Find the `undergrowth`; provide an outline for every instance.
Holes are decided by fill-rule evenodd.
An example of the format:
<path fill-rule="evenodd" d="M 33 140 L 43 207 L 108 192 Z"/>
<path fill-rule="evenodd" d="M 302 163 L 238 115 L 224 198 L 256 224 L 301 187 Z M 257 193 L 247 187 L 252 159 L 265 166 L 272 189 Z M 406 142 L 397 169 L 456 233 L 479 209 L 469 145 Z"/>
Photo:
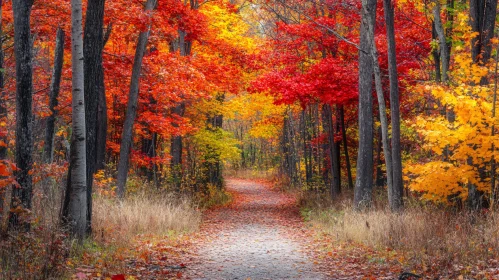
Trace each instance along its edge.
<path fill-rule="evenodd" d="M 304 218 L 322 232 L 327 234 L 340 244 L 360 244 L 384 252 L 394 250 L 403 255 L 405 261 L 403 265 L 425 269 L 431 266 L 439 267 L 456 266 L 466 268 L 479 266 L 499 257 L 499 213 L 492 211 L 483 211 L 479 213 L 452 209 L 410 199 L 406 200 L 404 212 L 396 213 L 390 212 L 385 201 L 380 194 L 375 205 L 372 209 L 360 212 L 355 210 L 351 207 L 353 194 L 348 191 L 340 198 L 334 200 L 328 199 L 328 193 L 307 192 L 301 197 L 301 212 Z"/>
<path fill-rule="evenodd" d="M 165 188 L 157 188 L 133 176 L 129 183 L 140 186 L 132 188 L 125 199 L 119 201 L 114 195 L 114 182 L 107 176 L 96 176 L 95 192 L 93 196 L 92 236 L 81 244 L 70 239 L 60 224 L 60 209 L 63 190 L 63 176 L 58 180 L 43 180 L 45 186 L 35 185 L 35 194 L 33 198 L 34 209 L 31 213 L 31 230 L 27 232 L 7 232 L 0 240 L 0 279 L 60 279 L 69 278 L 77 272 L 99 277 L 106 277 L 122 271 L 126 261 L 140 256 L 141 252 L 137 251 L 137 244 L 146 240 L 173 240 L 180 236 L 197 230 L 201 221 L 201 209 L 230 202 L 230 195 L 216 188 L 208 188 L 210 191 L 202 197 L 197 197 L 173 193 Z"/>

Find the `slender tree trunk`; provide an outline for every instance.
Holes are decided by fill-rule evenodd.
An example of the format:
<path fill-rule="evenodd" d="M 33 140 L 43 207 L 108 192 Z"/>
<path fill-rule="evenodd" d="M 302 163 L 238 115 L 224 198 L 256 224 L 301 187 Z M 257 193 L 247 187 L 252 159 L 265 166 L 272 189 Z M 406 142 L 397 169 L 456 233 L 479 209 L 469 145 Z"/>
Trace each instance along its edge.
<path fill-rule="evenodd" d="M 373 61 L 375 83 L 375 87 L 377 95 L 379 110 L 379 114 L 381 126 L 383 149 L 385 157 L 386 172 L 388 189 L 393 189 L 393 172 L 391 150 L 390 146 L 390 142 L 388 130 L 388 120 L 386 111 L 386 107 L 382 84 L 381 73 L 378 58 L 378 54 L 374 39 L 374 30 L 375 24 L 372 19 L 368 18 L 368 21 L 370 21 L 368 32 L 369 32 L 369 37 L 371 40 L 371 53 Z"/>
<path fill-rule="evenodd" d="M 170 165 L 173 182 L 175 186 L 176 191 L 180 191 L 182 178 L 182 161 L 183 141 L 183 137 L 180 135 L 172 136 L 170 153 L 171 159 Z M 182 102 L 176 106 L 172 109 L 172 113 L 180 117 L 183 117 L 185 110 L 185 103 Z M 178 127 L 178 124 L 173 124 L 174 127 Z"/>
<path fill-rule="evenodd" d="M 382 169 L 382 160 L 381 156 L 382 152 L 382 140 L 381 127 L 379 127 L 378 130 L 377 135 L 376 152 L 375 165 L 376 169 L 375 174 L 375 186 L 380 189 L 384 187 L 385 185 L 385 178 L 382 176 L 384 175 Z"/>
<path fill-rule="evenodd" d="M 64 31 L 60 28 L 58 28 L 56 38 L 56 46 L 54 54 L 54 65 L 50 87 L 49 99 L 49 108 L 51 115 L 47 119 L 47 126 L 45 138 L 44 157 L 46 163 L 53 163 L 54 144 L 55 128 L 55 124 L 56 118 L 58 113 L 56 108 L 58 105 L 58 98 L 59 94 L 63 63 L 64 55 L 64 47 L 65 35 Z"/>
<path fill-rule="evenodd" d="M 72 48 L 72 126 L 73 130 L 71 140 L 70 165 L 69 171 L 71 180 L 70 187 L 66 192 L 66 196 L 68 196 L 67 214 L 64 218 L 70 229 L 71 234 L 76 237 L 81 241 L 86 237 L 87 229 L 87 188 L 86 165 L 86 144 L 85 121 L 84 84 L 83 38 L 82 11 L 82 0 L 71 0 L 71 4 L 72 32 L 71 36 Z"/>
<path fill-rule="evenodd" d="M 87 10 L 85 20 L 85 26 L 83 42 L 84 60 L 84 73 L 85 111 L 86 133 L 86 165 L 87 187 L 87 208 L 88 212 L 87 217 L 87 232 L 91 234 L 92 208 L 93 175 L 97 170 L 97 166 L 102 163 L 97 162 L 97 151 L 105 150 L 105 142 L 107 126 L 106 120 L 102 118 L 102 114 L 106 113 L 105 106 L 104 77 L 104 73 L 102 65 L 102 52 L 104 45 L 103 39 L 104 13 L 105 0 L 89 0 L 87 3 Z M 104 135 L 99 135 L 104 129 Z M 104 138 L 98 140 L 98 135 Z M 100 104 L 104 100 L 104 107 Z M 104 112 L 100 111 L 104 108 Z"/>
<path fill-rule="evenodd" d="M 368 25 L 373 23 L 376 13 L 376 0 L 362 0 L 362 16 L 360 34 L 359 67 L 359 145 L 357 161 L 357 172 L 354 196 L 354 208 L 360 210 L 370 206 L 372 202 L 373 164 L 373 111 L 372 88 L 373 66 L 373 59 L 371 53 L 373 39 L 369 37 L 369 30 L 374 28 Z"/>
<path fill-rule="evenodd" d="M 448 46 L 446 39 L 445 33 L 441 19 L 441 8 L 440 1 L 437 0 L 433 9 L 434 23 L 435 30 L 438 38 L 439 39 L 440 53 L 442 68 L 441 75 L 442 73 L 442 81 L 447 84 L 448 78 L 449 62 L 446 57 L 449 57 Z"/>
<path fill-rule="evenodd" d="M 301 123 L 302 138 L 303 142 L 303 150 L 305 165 L 305 175 L 306 181 L 307 183 L 311 183 L 312 179 L 312 156 L 310 144 L 311 144 L 310 138 L 309 127 L 308 128 L 309 123 L 306 109 L 304 109 L 301 114 L 301 119 L 300 117 Z"/>
<path fill-rule="evenodd" d="M 172 136 L 170 153 L 171 157 L 170 167 L 173 181 L 176 190 L 180 191 L 181 184 L 182 180 L 182 164 L 183 142 L 183 137 L 179 135 Z M 178 30 L 179 37 L 178 40 L 178 46 L 181 56 L 189 56 L 191 52 L 191 42 L 186 40 L 187 33 L 182 30 Z M 185 102 L 181 102 L 172 109 L 172 113 L 180 117 L 183 117 L 185 112 Z M 176 127 L 179 125 L 174 123 L 173 126 Z M 173 51 L 176 51 L 175 48 L 172 48 Z"/>
<path fill-rule="evenodd" d="M 394 8 L 391 0 L 384 0 L 384 8 L 385 16 L 388 47 L 389 78 L 390 82 L 390 104 L 392 133 L 391 144 L 393 174 L 392 177 L 392 188 L 388 190 L 389 203 L 392 211 L 398 211 L 402 208 L 403 202 L 403 188 L 401 151 L 400 138 L 400 112 L 399 89 L 396 56 L 395 28 L 394 23 Z"/>
<path fill-rule="evenodd" d="M 496 185 L 496 161 L 494 156 L 495 150 L 495 146 L 492 142 L 491 152 L 492 150 L 491 169 L 490 177 L 491 181 L 491 192 L 492 194 L 491 205 L 492 210 L 497 202 L 498 195 Z M 495 119 L 496 117 L 496 105 L 497 101 L 498 81 L 499 59 L 499 44 L 496 50 L 495 64 L 494 87 L 493 95 L 492 114 L 492 118 Z M 496 126 L 492 125 L 491 132 L 492 137 L 496 136 L 495 135 L 495 127 Z"/>
<path fill-rule="evenodd" d="M 346 163 L 348 182 L 349 188 L 353 190 L 354 188 L 353 179 L 351 169 L 350 156 L 349 158 L 348 146 L 346 130 L 346 127 L 344 109 L 343 104 L 339 109 L 339 113 L 341 125 L 342 138 L 344 150 L 345 159 Z"/>
<path fill-rule="evenodd" d="M 331 196 L 334 198 L 338 197 L 341 191 L 340 170 L 338 157 L 339 155 L 339 149 L 337 149 L 337 144 L 334 140 L 334 127 L 332 117 L 332 112 L 331 105 L 327 104 L 323 104 L 323 109 L 325 113 L 326 121 L 325 126 L 326 124 L 326 129 L 328 137 L 329 159 L 331 176 L 332 180 L 331 181 Z"/>
<path fill-rule="evenodd" d="M 32 52 L 30 22 L 31 9 L 33 4 L 33 0 L 17 0 L 13 2 L 14 26 L 14 50 L 16 62 L 16 165 L 18 169 L 15 173 L 16 180 L 20 187 L 13 187 L 11 207 L 15 209 L 19 207 L 26 209 L 31 209 L 32 187 L 32 177 L 31 173 L 33 162 L 32 156 L 33 146 L 32 123 L 33 119 L 32 108 Z M 22 221 L 18 211 L 10 213 L 9 222 L 9 228 L 14 229 L 18 229 L 22 226 L 24 229 L 29 230 L 29 222 Z"/>
<path fill-rule="evenodd" d="M 120 198 L 124 198 L 129 165 L 129 157 L 132 145 L 133 137 L 133 125 L 135 120 L 138 104 L 139 82 L 142 65 L 142 61 L 145 53 L 150 31 L 150 25 L 147 31 L 141 32 L 139 35 L 132 71 L 132 77 L 130 82 L 129 97 L 124 125 L 123 126 L 122 138 L 120 150 L 120 157 L 118 165 L 117 186 L 117 193 Z M 145 10 L 148 11 L 152 11 L 156 5 L 156 0 L 147 0 Z"/>
<path fill-rule="evenodd" d="M 7 116 L 8 112 L 6 103 L 7 95 L 4 89 L 4 72 L 0 70 L 0 122 L 7 122 Z M 7 160 L 7 150 L 6 143 L 8 142 L 7 135 L 6 131 L 2 131 L 2 135 L 0 137 L 0 155 L 0 161 Z M 3 234 L 3 224 L 4 218 L 3 214 L 4 212 L 5 198 L 6 188 L 0 188 L 0 234 Z M 4 61 L 3 40 L 0 40 L 0 69 L 4 69 Z M 3 26 L 2 22 L 3 16 L 3 12 L 2 5 L 4 1 L 0 0 L 0 34 L 3 34 Z"/>
<path fill-rule="evenodd" d="M 324 141 L 322 145 L 323 163 L 322 177 L 325 185 L 328 185 L 330 172 L 329 168 L 328 168 L 330 164 L 329 161 L 329 141 Z M 328 132 L 328 115 L 324 107 L 326 105 L 322 105 L 321 113 L 322 129 L 322 134 L 323 132 L 326 136 Z"/>
<path fill-rule="evenodd" d="M 439 49 L 436 48 L 432 50 L 432 54 L 435 66 L 435 80 L 438 84 L 439 83 L 442 81 L 441 68 Z M 438 36 L 436 32 L 435 24 L 433 20 L 432 23 L 432 40 L 437 40 Z"/>
<path fill-rule="evenodd" d="M 223 186 L 222 167 L 220 156 L 222 156 L 217 152 L 214 151 L 213 153 L 209 153 L 211 158 L 207 159 L 205 163 L 205 169 L 208 174 L 204 176 L 208 178 L 208 183 L 218 187 L 220 190 Z M 215 133 L 219 133 L 219 130 L 222 129 L 223 123 L 223 115 L 218 114 L 213 116 L 208 116 L 209 123 L 207 128 Z M 225 100 L 225 93 L 218 93 L 216 97 L 216 101 L 222 105 Z M 255 149 L 256 151 L 256 144 Z"/>

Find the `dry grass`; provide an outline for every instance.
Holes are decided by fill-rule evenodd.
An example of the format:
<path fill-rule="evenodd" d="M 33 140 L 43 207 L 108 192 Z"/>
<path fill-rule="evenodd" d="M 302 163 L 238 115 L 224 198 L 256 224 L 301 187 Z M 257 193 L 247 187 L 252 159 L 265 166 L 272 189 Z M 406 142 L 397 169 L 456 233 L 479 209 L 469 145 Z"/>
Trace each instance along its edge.
<path fill-rule="evenodd" d="M 265 180 L 269 181 L 273 180 L 276 176 L 277 175 L 276 170 L 265 170 L 243 169 L 239 169 L 237 170 L 225 170 L 224 173 L 224 177 L 227 178 L 249 179 L 254 180 Z"/>
<path fill-rule="evenodd" d="M 173 232 L 177 233 L 193 231 L 198 228 L 201 220 L 201 213 L 188 197 L 180 198 L 171 194 L 154 194 L 140 193 L 132 196 L 122 201 L 114 199 L 110 199 L 98 196 L 94 199 L 93 214 L 93 228 L 95 240 L 116 243 L 128 242 L 138 235 L 143 234 L 162 236 L 167 235 Z"/>
<path fill-rule="evenodd" d="M 392 213 L 384 207 L 377 207 L 369 211 L 361 212 L 354 211 L 350 206 L 352 201 L 346 199 L 334 202 L 334 208 L 332 202 L 317 199 L 303 208 L 302 212 L 310 221 L 342 242 L 352 242 L 382 249 L 388 248 L 406 253 L 416 262 L 420 262 L 427 258 L 446 262 L 473 263 L 499 257 L 499 212 L 492 212 L 472 213 L 464 211 L 453 211 L 431 205 L 425 205 L 418 203 L 410 203 L 402 213 Z"/>

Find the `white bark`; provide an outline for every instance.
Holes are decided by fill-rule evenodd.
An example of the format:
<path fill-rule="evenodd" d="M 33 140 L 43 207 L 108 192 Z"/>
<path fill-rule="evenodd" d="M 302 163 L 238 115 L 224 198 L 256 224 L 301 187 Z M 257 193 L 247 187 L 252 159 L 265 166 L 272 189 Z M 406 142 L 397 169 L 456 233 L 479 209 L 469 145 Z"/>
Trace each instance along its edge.
<path fill-rule="evenodd" d="M 73 235 L 81 240 L 85 237 L 87 221 L 86 168 L 85 114 L 84 99 L 84 71 L 83 48 L 82 8 L 82 0 L 71 0 L 72 37 L 72 128 L 73 126 L 71 149 L 71 182 L 68 221 Z"/>

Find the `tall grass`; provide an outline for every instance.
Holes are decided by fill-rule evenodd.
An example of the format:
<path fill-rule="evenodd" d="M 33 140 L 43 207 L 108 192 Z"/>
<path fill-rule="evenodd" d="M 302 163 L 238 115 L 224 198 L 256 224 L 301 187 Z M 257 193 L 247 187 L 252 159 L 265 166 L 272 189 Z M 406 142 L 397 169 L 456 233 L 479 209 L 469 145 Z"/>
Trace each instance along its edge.
<path fill-rule="evenodd" d="M 0 279 L 58 279 L 69 278 L 72 269 L 76 268 L 80 265 L 87 265 L 92 263 L 94 259 L 108 259 L 113 261 L 106 262 L 107 270 L 123 265 L 119 255 L 122 251 L 131 250 L 136 246 L 135 241 L 139 235 L 153 236 L 157 238 L 169 238 L 174 232 L 175 234 L 197 230 L 201 220 L 201 212 L 191 198 L 161 191 L 145 183 L 141 183 L 141 188 L 130 194 L 123 201 L 112 197 L 112 191 L 101 192 L 98 184 L 94 195 L 92 223 L 93 235 L 81 245 L 69 238 L 65 229 L 61 227 L 60 216 L 65 181 L 61 175 L 59 179 L 51 179 L 42 180 L 35 186 L 33 200 L 33 210 L 30 214 L 31 228 L 30 232 L 9 232 L 5 235 L 0 237 Z M 106 188 L 112 188 L 111 180 L 107 180 Z"/>
<path fill-rule="evenodd" d="M 138 235 L 143 234 L 162 236 L 174 232 L 188 232 L 197 229 L 201 220 L 201 213 L 188 197 L 183 197 L 180 198 L 172 194 L 168 194 L 138 193 L 121 201 L 116 199 L 111 199 L 99 196 L 94 199 L 93 214 L 93 225 L 94 237 L 99 241 L 123 243 L 128 242 Z"/>
<path fill-rule="evenodd" d="M 375 248 L 390 248 L 407 254 L 417 262 L 427 258 L 448 262 L 460 262 L 473 263 L 477 261 L 486 261 L 490 259 L 499 257 L 499 212 L 487 212 L 475 213 L 465 211 L 458 211 L 432 205 L 413 202 L 407 204 L 405 210 L 399 213 L 392 213 L 385 207 L 381 206 L 375 207 L 369 211 L 359 212 L 351 208 L 351 200 L 345 198 L 335 201 L 328 201 L 314 196 L 306 196 L 302 213 L 314 224 L 334 237 L 340 242 L 351 242 L 366 245 Z"/>

